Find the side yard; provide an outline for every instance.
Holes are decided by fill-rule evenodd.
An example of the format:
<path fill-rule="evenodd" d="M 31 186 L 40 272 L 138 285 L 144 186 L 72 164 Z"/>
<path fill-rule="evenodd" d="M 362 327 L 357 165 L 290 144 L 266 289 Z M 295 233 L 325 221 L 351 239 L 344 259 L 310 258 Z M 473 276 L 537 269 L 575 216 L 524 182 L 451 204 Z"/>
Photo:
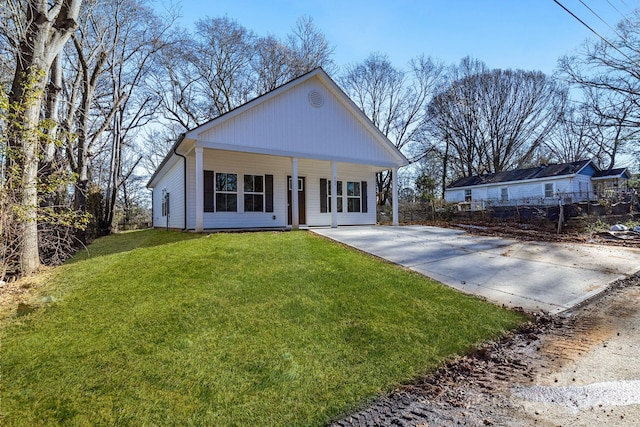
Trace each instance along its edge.
<path fill-rule="evenodd" d="M 444 362 L 472 350 L 480 343 L 499 336 L 526 321 L 523 316 L 457 292 L 411 272 L 305 232 L 275 232 L 199 235 L 152 230 L 110 236 L 97 241 L 62 267 L 44 273 L 25 294 L 16 285 L 0 291 L 19 290 L 9 298 L 2 298 L 0 421 L 3 425 L 78 424 L 161 425 L 322 425 L 364 405 L 371 400 L 436 369 Z"/>

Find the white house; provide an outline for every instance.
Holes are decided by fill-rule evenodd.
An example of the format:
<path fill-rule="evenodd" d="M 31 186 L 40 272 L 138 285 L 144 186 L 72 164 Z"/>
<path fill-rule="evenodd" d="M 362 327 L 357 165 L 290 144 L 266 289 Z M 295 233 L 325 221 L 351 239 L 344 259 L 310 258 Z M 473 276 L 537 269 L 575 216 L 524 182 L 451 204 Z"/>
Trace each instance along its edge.
<path fill-rule="evenodd" d="M 397 203 L 397 170 L 409 162 L 322 69 L 318 68 L 263 95 L 182 135 L 157 169 L 146 186 L 152 190 L 153 208 L 153 226 L 200 231 L 207 229 L 288 227 L 374 224 L 376 220 L 376 172 L 391 170 L 393 178 L 393 224 L 398 224 Z"/>
<path fill-rule="evenodd" d="M 483 210 L 489 205 L 511 205 L 515 204 L 556 205 L 560 202 L 567 203 L 587 201 L 597 199 L 601 189 L 614 187 L 621 190 L 626 186 L 630 175 L 627 168 L 601 171 L 592 160 L 582 160 L 569 163 L 546 165 L 536 167 L 461 178 L 449 185 L 445 190 L 445 201 L 458 203 L 461 210 Z"/>

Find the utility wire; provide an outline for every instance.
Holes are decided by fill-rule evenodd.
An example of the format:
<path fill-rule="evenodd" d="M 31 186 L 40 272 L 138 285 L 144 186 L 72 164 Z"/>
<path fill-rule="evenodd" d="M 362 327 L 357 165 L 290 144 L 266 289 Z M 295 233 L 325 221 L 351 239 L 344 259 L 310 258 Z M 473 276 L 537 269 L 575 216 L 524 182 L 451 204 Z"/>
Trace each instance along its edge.
<path fill-rule="evenodd" d="M 628 17 L 619 10 L 610 0 L 606 0 L 609 5 L 619 14 L 621 15 L 624 20 L 629 21 Z"/>
<path fill-rule="evenodd" d="M 616 46 L 607 39 L 601 35 L 595 30 L 567 8 L 558 0 L 552 0 L 573 17 L 577 20 L 584 26 L 592 32 L 599 38 L 630 61 L 638 66 L 640 66 L 635 60 L 631 58 Z"/>
<path fill-rule="evenodd" d="M 614 28 L 607 22 L 597 13 L 582 0 L 579 0 L 582 5 L 586 8 L 602 22 L 606 25 L 619 37 L 624 41 L 627 42 L 626 38 L 622 35 Z"/>

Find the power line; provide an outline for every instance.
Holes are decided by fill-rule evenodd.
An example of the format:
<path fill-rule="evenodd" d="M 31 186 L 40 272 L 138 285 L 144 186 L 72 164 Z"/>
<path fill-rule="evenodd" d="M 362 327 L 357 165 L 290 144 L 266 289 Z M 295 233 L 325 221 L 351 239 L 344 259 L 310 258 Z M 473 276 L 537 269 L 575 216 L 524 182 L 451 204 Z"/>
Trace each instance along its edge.
<path fill-rule="evenodd" d="M 586 23 L 557 0 L 552 0 L 573 17 L 577 20 L 584 26 L 597 36 L 599 38 L 626 58 L 633 63 L 637 65 L 636 61 L 631 58 L 622 51 L 616 46 L 607 39 L 601 35 L 599 33 Z"/>
<path fill-rule="evenodd" d="M 620 11 L 610 0 L 606 0 L 609 5 L 621 16 L 622 16 L 623 19 L 628 21 L 628 20 L 627 16 Z"/>
<path fill-rule="evenodd" d="M 624 41 L 627 42 L 626 38 L 622 35 L 614 28 L 607 22 L 597 13 L 582 0 L 579 0 L 581 4 L 585 7 L 602 22 L 606 25 L 619 37 Z"/>

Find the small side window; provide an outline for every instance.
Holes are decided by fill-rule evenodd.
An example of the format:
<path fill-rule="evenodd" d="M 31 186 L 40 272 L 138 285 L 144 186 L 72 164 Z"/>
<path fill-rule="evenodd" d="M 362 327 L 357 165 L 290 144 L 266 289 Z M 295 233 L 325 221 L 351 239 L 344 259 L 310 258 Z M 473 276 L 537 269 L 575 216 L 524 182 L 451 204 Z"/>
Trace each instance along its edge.
<path fill-rule="evenodd" d="M 470 189 L 465 189 L 465 202 L 470 202 L 472 199 L 472 190 Z"/>
<path fill-rule="evenodd" d="M 546 183 L 544 186 L 544 197 L 546 198 L 550 198 L 554 196 L 554 187 L 553 183 Z"/>

